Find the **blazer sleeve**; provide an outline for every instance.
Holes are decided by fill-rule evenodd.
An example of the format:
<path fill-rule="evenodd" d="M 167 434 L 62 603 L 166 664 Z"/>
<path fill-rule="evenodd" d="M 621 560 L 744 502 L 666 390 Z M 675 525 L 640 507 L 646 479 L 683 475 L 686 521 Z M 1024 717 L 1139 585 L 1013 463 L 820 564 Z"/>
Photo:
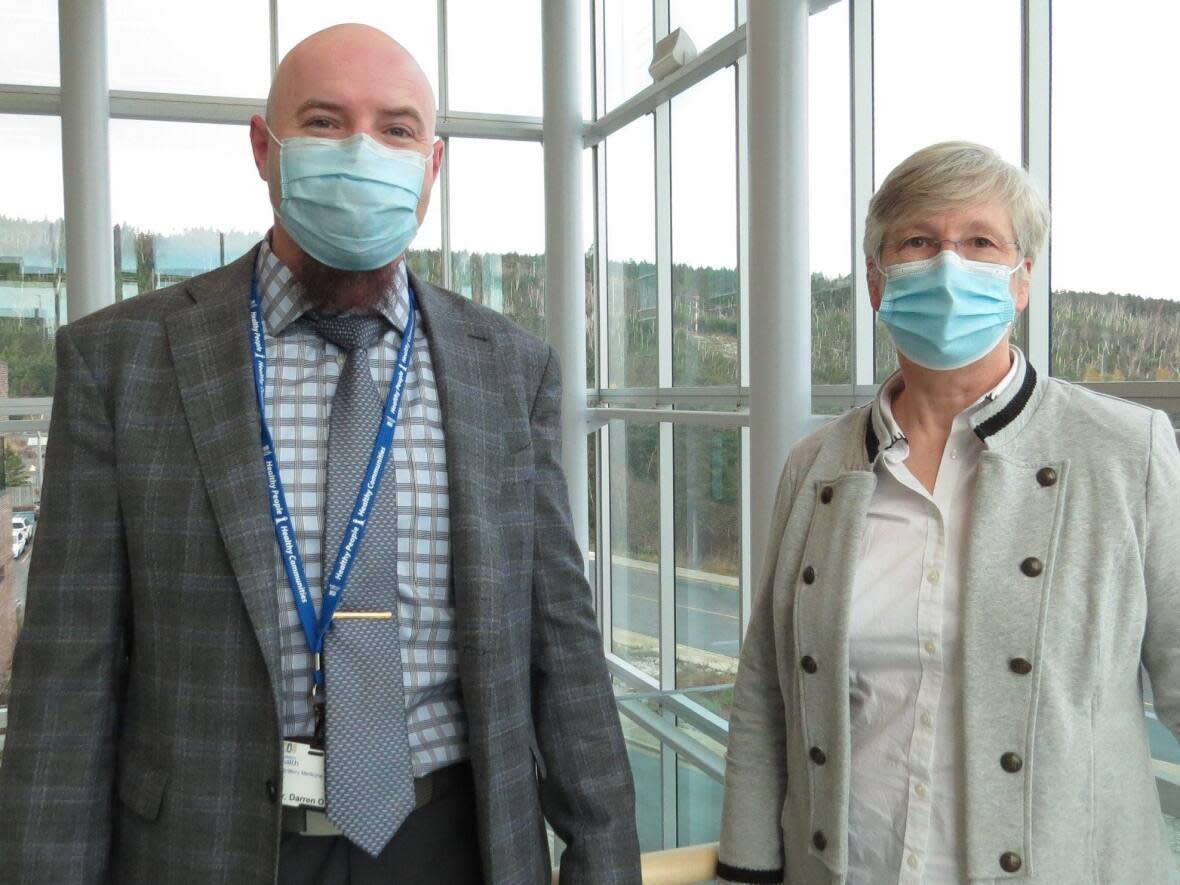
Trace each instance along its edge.
<path fill-rule="evenodd" d="M 551 347 L 531 409 L 530 421 L 536 473 L 531 672 L 533 717 L 546 772 L 539 787 L 544 815 L 567 846 L 561 860 L 560 882 L 564 884 L 609 885 L 640 882 L 639 851 L 634 809 L 634 787 L 590 592 L 583 570 L 583 560 L 573 532 L 565 480 L 560 463 L 560 368 Z"/>
<path fill-rule="evenodd" d="M 761 579 L 756 587 L 749 626 L 742 646 L 730 719 L 723 807 L 717 873 L 723 881 L 742 883 L 778 883 L 784 881 L 784 856 L 780 823 L 787 785 L 785 708 L 778 673 L 774 617 L 774 578 L 793 493 L 792 463 L 790 457 L 780 479 Z"/>
<path fill-rule="evenodd" d="M 47 451 L 41 517 L 29 575 L 26 619 L 15 653 L 9 723 L 0 780 L 0 883 L 52 882 L 58 885 L 102 882 L 108 877 L 119 689 L 124 661 L 123 630 L 127 565 L 115 476 L 114 429 L 92 372 L 75 345 L 69 327 L 57 332 L 57 377 Z"/>
<path fill-rule="evenodd" d="M 1180 505 L 1176 496 L 1180 490 L 1180 452 L 1177 448 L 1175 433 L 1166 414 L 1158 411 L 1153 414 L 1151 447 L 1146 488 L 1146 530 L 1143 543 L 1144 574 L 1147 597 L 1147 616 L 1142 658 L 1150 677 L 1156 714 L 1180 740 Z"/>

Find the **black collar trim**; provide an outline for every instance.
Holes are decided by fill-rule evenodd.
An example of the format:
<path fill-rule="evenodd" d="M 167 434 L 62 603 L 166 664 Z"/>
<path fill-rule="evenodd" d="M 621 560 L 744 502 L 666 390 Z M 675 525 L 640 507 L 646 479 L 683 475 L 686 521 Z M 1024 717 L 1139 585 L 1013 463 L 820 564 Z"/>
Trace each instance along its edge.
<path fill-rule="evenodd" d="M 997 413 L 975 427 L 974 431 L 980 440 L 984 440 L 1005 428 L 1021 413 L 1029 401 L 1035 388 L 1037 380 L 1037 374 L 1031 363 L 1026 363 L 1026 371 L 1021 387 L 1013 398 Z"/>
<path fill-rule="evenodd" d="M 727 881 L 738 883 L 752 883 L 752 885 L 776 885 L 783 881 L 783 868 L 768 870 L 757 870 L 733 866 L 720 861 L 718 861 L 716 868 L 716 874 Z"/>
<path fill-rule="evenodd" d="M 866 453 L 870 464 L 874 463 L 880 451 L 879 441 L 873 426 L 873 416 L 871 410 L 868 413 L 866 424 L 865 441 Z"/>

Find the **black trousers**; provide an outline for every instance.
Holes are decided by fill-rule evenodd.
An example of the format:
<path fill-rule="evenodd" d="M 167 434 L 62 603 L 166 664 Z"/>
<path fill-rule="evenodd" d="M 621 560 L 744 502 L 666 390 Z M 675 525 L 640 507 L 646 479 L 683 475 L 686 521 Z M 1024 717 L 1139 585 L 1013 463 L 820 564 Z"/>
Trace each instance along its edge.
<path fill-rule="evenodd" d="M 278 885 L 470 885 L 484 885 L 480 861 L 474 790 L 469 777 L 442 793 L 434 795 L 430 802 L 412 812 L 381 854 L 375 859 L 342 836 L 308 836 L 284 832 L 281 837 Z"/>

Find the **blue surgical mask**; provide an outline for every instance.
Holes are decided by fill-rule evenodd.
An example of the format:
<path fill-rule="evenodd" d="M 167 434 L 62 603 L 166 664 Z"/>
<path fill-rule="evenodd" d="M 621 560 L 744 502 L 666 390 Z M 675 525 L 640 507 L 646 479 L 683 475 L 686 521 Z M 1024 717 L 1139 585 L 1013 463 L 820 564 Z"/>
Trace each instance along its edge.
<path fill-rule="evenodd" d="M 1015 317 L 1015 305 L 1009 289 L 1009 279 L 1020 267 L 961 259 L 955 251 L 945 250 L 932 258 L 890 266 L 881 270 L 887 282 L 878 315 L 889 330 L 898 350 L 914 363 L 930 369 L 949 370 L 969 365 L 986 355 L 1004 339 Z"/>
<path fill-rule="evenodd" d="M 418 231 L 417 207 L 425 178 L 426 157 L 414 151 L 388 148 L 362 132 L 346 138 L 292 137 L 281 141 L 271 133 L 280 148 L 281 201 L 277 211 L 285 229 L 304 251 L 322 263 L 335 268 L 360 271 L 384 267 L 402 254 Z"/>

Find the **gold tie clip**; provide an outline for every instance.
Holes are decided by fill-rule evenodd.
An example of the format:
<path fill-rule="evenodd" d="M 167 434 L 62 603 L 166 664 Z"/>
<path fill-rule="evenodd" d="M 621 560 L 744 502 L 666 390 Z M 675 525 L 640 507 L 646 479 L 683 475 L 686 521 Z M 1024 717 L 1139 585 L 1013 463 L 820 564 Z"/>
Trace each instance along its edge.
<path fill-rule="evenodd" d="M 392 611 L 338 611 L 333 614 L 333 620 L 353 619 L 354 620 L 385 620 L 392 619 L 393 615 Z"/>

